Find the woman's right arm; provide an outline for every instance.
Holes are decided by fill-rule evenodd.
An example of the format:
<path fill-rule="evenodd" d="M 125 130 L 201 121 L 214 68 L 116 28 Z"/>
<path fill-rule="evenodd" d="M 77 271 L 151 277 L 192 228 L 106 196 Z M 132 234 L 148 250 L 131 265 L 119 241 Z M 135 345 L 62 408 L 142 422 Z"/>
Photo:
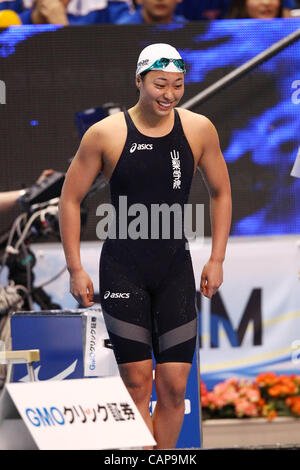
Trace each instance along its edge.
<path fill-rule="evenodd" d="M 92 300 L 93 294 L 93 286 L 88 274 L 84 270 L 81 263 L 80 252 L 80 205 L 82 200 L 88 191 L 102 167 L 102 162 L 101 139 L 97 123 L 89 129 L 83 137 L 79 148 L 67 172 L 60 199 L 59 206 L 59 216 L 60 232 L 66 260 L 67 267 L 70 274 L 70 291 L 76 300 L 85 307 L 89 307 L 93 304 Z"/>

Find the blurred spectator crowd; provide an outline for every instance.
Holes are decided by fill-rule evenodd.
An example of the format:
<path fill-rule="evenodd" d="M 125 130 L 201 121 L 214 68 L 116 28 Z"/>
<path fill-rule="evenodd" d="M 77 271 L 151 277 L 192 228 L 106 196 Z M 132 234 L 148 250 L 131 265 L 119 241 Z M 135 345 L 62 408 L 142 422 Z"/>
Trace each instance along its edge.
<path fill-rule="evenodd" d="M 8 26 L 12 24 L 45 24 L 82 25 L 103 23 L 122 24 L 140 24 L 144 23 L 153 24 L 222 19 L 236 19 L 251 18 L 266 19 L 298 16 L 300 11 L 300 0 L 0 0 L 0 26 Z"/>

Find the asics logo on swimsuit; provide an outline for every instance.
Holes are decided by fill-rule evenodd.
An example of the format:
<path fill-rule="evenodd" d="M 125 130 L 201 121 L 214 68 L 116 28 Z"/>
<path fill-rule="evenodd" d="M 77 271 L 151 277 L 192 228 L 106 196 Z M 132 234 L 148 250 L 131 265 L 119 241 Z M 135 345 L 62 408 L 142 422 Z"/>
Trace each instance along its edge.
<path fill-rule="evenodd" d="M 141 144 L 133 143 L 130 149 L 130 153 L 132 153 L 136 150 L 153 150 L 153 144 Z"/>
<path fill-rule="evenodd" d="M 130 297 L 130 293 L 111 293 L 110 291 L 106 291 L 104 295 L 104 299 L 106 299 L 110 297 L 111 298 L 128 298 Z"/>

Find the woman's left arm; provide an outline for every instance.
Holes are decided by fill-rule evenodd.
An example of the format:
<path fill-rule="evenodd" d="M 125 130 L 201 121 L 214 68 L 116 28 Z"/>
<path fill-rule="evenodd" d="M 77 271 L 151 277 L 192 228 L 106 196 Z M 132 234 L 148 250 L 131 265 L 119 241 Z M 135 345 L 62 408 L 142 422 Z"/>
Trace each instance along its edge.
<path fill-rule="evenodd" d="M 232 206 L 230 180 L 226 164 L 220 148 L 219 140 L 217 132 L 214 126 L 208 119 L 204 118 L 202 133 L 203 150 L 199 160 L 198 165 L 208 190 L 210 198 L 210 216 L 211 222 L 212 244 L 211 255 L 202 272 L 200 290 L 206 297 L 211 298 L 223 282 L 223 264 L 231 223 Z"/>

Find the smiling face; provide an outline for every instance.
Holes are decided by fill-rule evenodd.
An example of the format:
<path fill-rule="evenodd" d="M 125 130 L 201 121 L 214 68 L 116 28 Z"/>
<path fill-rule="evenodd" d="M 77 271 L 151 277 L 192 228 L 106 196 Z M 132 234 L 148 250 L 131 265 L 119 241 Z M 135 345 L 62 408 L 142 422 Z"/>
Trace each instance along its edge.
<path fill-rule="evenodd" d="M 281 4 L 280 0 L 246 0 L 246 7 L 247 13 L 250 18 L 267 19 L 276 18 L 279 13 Z"/>
<path fill-rule="evenodd" d="M 173 108 L 176 107 L 183 95 L 184 91 L 184 74 L 181 72 L 166 72 L 158 70 L 154 70 L 147 73 L 143 78 L 139 74 L 136 78 L 136 84 L 140 92 L 140 97 L 139 102 L 147 112 L 163 117 L 170 113 Z"/>

